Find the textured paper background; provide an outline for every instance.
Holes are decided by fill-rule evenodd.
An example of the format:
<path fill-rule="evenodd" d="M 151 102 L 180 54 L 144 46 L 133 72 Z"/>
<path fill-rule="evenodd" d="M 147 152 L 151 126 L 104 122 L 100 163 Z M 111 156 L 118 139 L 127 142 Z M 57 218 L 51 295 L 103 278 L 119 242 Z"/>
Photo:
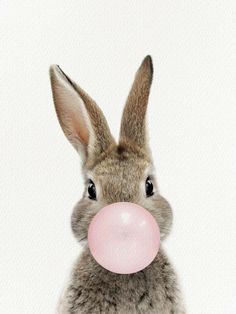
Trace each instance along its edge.
<path fill-rule="evenodd" d="M 48 71 L 50 63 L 57 63 L 96 99 L 107 117 L 113 133 L 118 136 L 121 111 L 135 72 L 144 56 L 149 53 L 153 56 L 155 71 L 148 115 L 149 132 L 161 192 L 172 204 L 175 218 L 173 232 L 164 245 L 179 274 L 189 314 L 232 314 L 236 312 L 236 97 L 236 1 L 59 1 L 0 1 L 0 126 L 1 147 L 0 178 L 1 251 L 0 310 L 1 314 L 53 313 L 61 290 L 80 248 L 73 237 L 70 228 L 70 217 L 73 205 L 81 196 L 83 189 L 79 158 L 62 133 L 54 111 L 49 84 Z"/>

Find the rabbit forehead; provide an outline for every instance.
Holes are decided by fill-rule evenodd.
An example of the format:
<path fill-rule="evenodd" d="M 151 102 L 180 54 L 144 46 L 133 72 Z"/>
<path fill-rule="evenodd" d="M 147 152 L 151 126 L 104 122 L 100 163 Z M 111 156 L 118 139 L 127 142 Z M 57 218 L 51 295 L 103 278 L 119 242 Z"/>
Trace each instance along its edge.
<path fill-rule="evenodd" d="M 130 154 L 124 157 L 116 156 L 109 156 L 96 165 L 92 171 L 93 175 L 97 177 L 101 180 L 104 178 L 112 176 L 113 177 L 124 177 L 137 178 L 144 175 L 143 174 L 151 167 L 151 161 L 148 159 L 139 157 L 134 154 Z"/>
<path fill-rule="evenodd" d="M 140 184 L 145 178 L 147 170 L 150 166 L 150 161 L 147 159 L 138 157 L 134 154 L 130 154 L 125 158 L 119 158 L 119 156 L 110 156 L 106 158 L 100 162 L 91 170 L 86 174 L 93 179 L 99 191 L 104 198 L 108 203 L 113 202 L 126 201 L 130 201 L 137 202 L 140 195 Z"/>

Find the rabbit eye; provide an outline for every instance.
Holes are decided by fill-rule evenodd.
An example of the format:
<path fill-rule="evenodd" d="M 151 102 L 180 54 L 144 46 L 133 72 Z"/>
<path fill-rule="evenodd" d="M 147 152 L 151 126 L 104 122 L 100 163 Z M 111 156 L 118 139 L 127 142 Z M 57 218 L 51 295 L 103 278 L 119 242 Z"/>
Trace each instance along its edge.
<path fill-rule="evenodd" d="M 153 195 L 154 194 L 153 189 L 153 184 L 151 178 L 148 176 L 146 180 L 145 186 L 146 192 L 146 196 L 149 197 Z"/>
<path fill-rule="evenodd" d="M 93 200 L 96 200 L 96 188 L 94 183 L 90 178 L 88 185 L 88 197 Z"/>

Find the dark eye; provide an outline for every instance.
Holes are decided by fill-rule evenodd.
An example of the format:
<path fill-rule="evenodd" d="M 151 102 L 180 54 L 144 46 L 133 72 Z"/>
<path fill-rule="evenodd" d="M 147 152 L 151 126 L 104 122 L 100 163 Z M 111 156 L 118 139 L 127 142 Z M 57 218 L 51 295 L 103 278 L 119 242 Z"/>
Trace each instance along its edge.
<path fill-rule="evenodd" d="M 148 176 L 146 180 L 145 186 L 146 192 L 146 196 L 149 197 L 153 195 L 154 194 L 153 189 L 153 184 L 151 178 Z"/>
<path fill-rule="evenodd" d="M 93 200 L 96 200 L 96 188 L 94 183 L 90 178 L 88 185 L 88 197 Z"/>

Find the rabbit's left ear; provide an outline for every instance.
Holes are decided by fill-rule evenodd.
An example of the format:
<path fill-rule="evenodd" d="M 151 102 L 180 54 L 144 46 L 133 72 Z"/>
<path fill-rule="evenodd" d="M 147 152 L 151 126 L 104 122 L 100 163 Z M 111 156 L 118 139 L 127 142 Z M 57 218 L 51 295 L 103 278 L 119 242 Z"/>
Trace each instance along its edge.
<path fill-rule="evenodd" d="M 50 74 L 52 90 L 55 107 L 60 124 L 65 134 L 68 139 L 79 153 L 84 161 L 98 157 L 103 152 L 107 150 L 110 145 L 114 144 L 114 140 L 111 134 L 106 120 L 101 110 L 92 98 L 68 77 L 56 64 L 50 67 Z"/>
<path fill-rule="evenodd" d="M 120 135 L 120 142 L 125 141 L 132 143 L 139 146 L 143 148 L 147 148 L 146 129 L 145 120 L 148 101 L 153 74 L 153 69 L 152 60 L 150 56 L 146 56 L 142 63 L 137 72 L 126 103 L 123 113 L 121 124 Z"/>

